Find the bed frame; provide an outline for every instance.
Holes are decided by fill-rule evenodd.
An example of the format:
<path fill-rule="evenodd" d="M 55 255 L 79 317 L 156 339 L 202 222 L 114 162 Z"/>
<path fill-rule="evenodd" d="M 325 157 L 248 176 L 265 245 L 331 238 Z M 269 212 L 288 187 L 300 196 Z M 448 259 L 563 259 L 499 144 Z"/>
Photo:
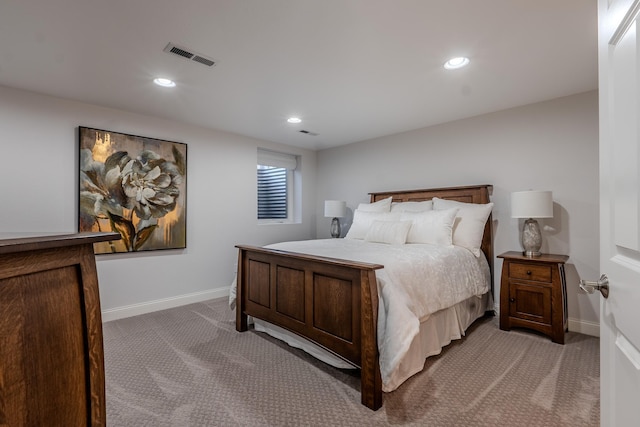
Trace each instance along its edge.
<path fill-rule="evenodd" d="M 375 271 L 383 265 L 342 260 L 245 245 L 236 245 L 239 250 L 238 259 L 236 327 L 239 332 L 248 331 L 248 316 L 253 316 L 284 328 L 312 341 L 361 369 L 361 403 L 375 411 L 382 406 L 382 384 L 378 357 L 377 336 L 378 299 Z M 370 193 L 372 203 L 392 196 L 394 202 L 425 201 L 435 197 L 471 203 L 488 203 L 492 189 L 490 185 Z M 490 216 L 485 227 L 482 248 L 489 262 L 493 287 L 492 220 Z"/>

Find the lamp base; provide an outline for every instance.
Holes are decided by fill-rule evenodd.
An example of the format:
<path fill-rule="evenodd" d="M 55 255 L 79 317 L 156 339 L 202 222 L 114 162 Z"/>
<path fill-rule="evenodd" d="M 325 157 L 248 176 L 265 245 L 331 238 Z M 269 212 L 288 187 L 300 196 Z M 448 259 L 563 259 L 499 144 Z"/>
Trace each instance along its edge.
<path fill-rule="evenodd" d="M 330 230 L 331 236 L 334 238 L 339 238 L 341 234 L 341 228 L 339 220 L 336 216 L 332 220 Z"/>
<path fill-rule="evenodd" d="M 525 221 L 523 228 L 522 235 L 522 242 L 524 250 L 523 255 L 529 257 L 537 257 L 541 255 L 540 249 L 542 244 L 542 238 L 540 230 L 538 223 L 535 219 L 530 218 Z"/>
<path fill-rule="evenodd" d="M 523 251 L 523 255 L 527 257 L 534 258 L 532 257 L 537 257 L 541 256 L 541 252 Z"/>

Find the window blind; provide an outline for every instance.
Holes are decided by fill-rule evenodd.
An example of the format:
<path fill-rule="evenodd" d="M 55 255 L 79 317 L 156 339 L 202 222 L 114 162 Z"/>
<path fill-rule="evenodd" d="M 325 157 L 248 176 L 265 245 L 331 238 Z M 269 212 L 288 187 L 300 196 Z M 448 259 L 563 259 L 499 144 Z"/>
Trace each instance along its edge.
<path fill-rule="evenodd" d="M 294 155 L 270 151 L 262 149 L 258 149 L 258 159 L 257 163 L 258 165 L 289 169 L 289 170 L 293 170 L 297 168 L 297 159 Z"/>
<path fill-rule="evenodd" d="M 267 168 L 261 168 L 257 169 L 258 185 L 258 219 L 286 219 L 288 216 L 287 177 L 288 169 L 277 167 L 269 167 Z"/>

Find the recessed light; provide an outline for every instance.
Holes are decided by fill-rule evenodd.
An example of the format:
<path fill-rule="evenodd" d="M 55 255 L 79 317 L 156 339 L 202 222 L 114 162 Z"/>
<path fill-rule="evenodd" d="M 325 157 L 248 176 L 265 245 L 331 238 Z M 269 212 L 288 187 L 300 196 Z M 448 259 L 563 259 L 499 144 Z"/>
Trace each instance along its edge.
<path fill-rule="evenodd" d="M 175 87 L 176 85 L 177 84 L 173 81 L 169 79 L 165 78 L 155 78 L 153 81 L 155 84 L 164 87 Z"/>
<path fill-rule="evenodd" d="M 296 124 L 301 123 L 302 120 L 300 118 L 296 117 L 291 117 L 287 119 L 287 122 L 292 124 Z"/>
<path fill-rule="evenodd" d="M 445 63 L 444 66 L 445 69 L 456 69 L 461 68 L 469 64 L 469 59 L 465 57 L 454 57 L 456 58 L 452 58 Z"/>

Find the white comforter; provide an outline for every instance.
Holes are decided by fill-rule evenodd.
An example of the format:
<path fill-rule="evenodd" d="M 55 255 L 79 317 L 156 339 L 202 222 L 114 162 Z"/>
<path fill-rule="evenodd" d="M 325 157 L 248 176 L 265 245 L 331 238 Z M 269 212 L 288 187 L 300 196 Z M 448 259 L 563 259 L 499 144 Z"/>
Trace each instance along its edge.
<path fill-rule="evenodd" d="M 408 350 L 414 337 L 418 334 L 420 322 L 428 318 L 432 313 L 456 304 L 472 296 L 479 296 L 489 291 L 490 285 L 490 276 L 489 267 L 484 257 L 478 259 L 467 249 L 455 246 L 450 247 L 422 244 L 391 245 L 352 239 L 323 239 L 272 244 L 267 247 L 294 252 L 365 262 L 381 264 L 386 267 L 376 271 L 379 298 L 378 327 L 378 344 L 380 356 L 380 365 L 383 384 L 387 382 Z M 235 303 L 235 286 L 231 287 L 230 303 Z"/>

